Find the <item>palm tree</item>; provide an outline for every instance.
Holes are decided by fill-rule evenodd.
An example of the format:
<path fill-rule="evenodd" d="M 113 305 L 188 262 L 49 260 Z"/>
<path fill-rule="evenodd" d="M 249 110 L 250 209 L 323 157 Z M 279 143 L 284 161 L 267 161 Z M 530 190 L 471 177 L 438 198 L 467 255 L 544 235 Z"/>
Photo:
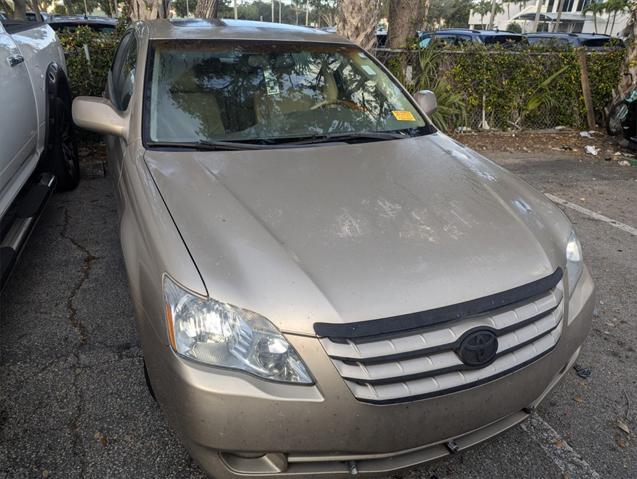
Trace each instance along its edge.
<path fill-rule="evenodd" d="M 473 6 L 473 12 L 481 17 L 481 27 L 485 26 L 484 25 L 484 16 L 490 13 L 491 9 L 491 1 L 487 0 L 482 0 Z"/>
<path fill-rule="evenodd" d="M 583 12 L 585 14 L 590 11 L 592 14 L 594 22 L 594 30 L 596 34 L 598 33 L 597 28 L 597 16 L 602 14 L 606 8 L 604 3 L 593 0 L 593 1 L 589 3 L 584 7 Z"/>
<path fill-rule="evenodd" d="M 610 30 L 610 34 L 612 35 L 616 19 L 618 13 L 622 13 L 629 8 L 629 0 L 609 0 L 605 3 L 606 7 L 606 11 L 609 15 L 609 20 L 612 12 L 612 22 Z M 607 24 L 608 27 L 608 21 Z"/>
<path fill-rule="evenodd" d="M 489 23 L 487 27 L 488 30 L 493 29 L 495 16 L 500 13 L 504 13 L 504 9 L 502 5 L 499 3 L 497 3 L 497 0 L 492 0 L 491 3 L 489 11 L 490 13 L 490 18 Z"/>
<path fill-rule="evenodd" d="M 366 49 L 372 48 L 376 42 L 376 27 L 380 18 L 381 10 L 381 0 L 375 0 L 366 1 L 360 0 L 341 0 L 339 3 L 339 16 L 337 20 L 337 29 L 338 33 Z"/>

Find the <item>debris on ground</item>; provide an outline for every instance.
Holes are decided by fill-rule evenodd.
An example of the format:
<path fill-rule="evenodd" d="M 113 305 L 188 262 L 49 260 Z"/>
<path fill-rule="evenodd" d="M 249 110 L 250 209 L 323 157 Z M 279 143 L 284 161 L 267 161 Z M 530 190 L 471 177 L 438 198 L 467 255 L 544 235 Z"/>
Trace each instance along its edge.
<path fill-rule="evenodd" d="M 94 434 L 94 439 L 100 443 L 103 447 L 106 447 L 108 445 L 108 441 L 107 437 L 100 432 L 99 431 Z"/>
<path fill-rule="evenodd" d="M 580 131 L 579 136 L 585 138 L 592 138 L 592 136 L 590 132 L 586 131 Z"/>
<path fill-rule="evenodd" d="M 630 430 L 628 426 L 622 419 L 618 419 L 617 421 L 617 425 L 618 429 L 619 429 L 625 433 L 625 434 L 630 435 Z"/>
<path fill-rule="evenodd" d="M 599 154 L 600 149 L 592 145 L 586 145 L 585 147 L 585 151 L 586 153 L 591 155 L 596 156 Z"/>
<path fill-rule="evenodd" d="M 579 154 L 584 150 L 585 146 L 593 146 L 599 150 L 597 158 L 615 160 L 634 159 L 634 152 L 630 152 L 627 143 L 622 143 L 620 137 L 611 137 L 600 132 L 584 132 L 591 136 L 580 136 L 580 131 L 566 128 L 556 128 L 545 130 L 489 131 L 471 131 L 465 130 L 454 133 L 452 136 L 460 142 L 477 151 L 500 152 L 532 152 L 537 153 L 558 151 Z"/>
<path fill-rule="evenodd" d="M 592 372 L 591 368 L 585 368 L 580 365 L 576 363 L 577 364 L 574 364 L 573 368 L 578 376 L 584 379 L 589 379 L 592 373 Z"/>

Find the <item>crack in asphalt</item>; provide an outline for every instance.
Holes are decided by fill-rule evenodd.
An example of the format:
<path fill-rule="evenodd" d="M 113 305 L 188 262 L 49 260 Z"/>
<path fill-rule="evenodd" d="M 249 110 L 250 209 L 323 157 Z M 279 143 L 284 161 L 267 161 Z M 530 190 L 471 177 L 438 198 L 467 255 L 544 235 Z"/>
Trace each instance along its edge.
<path fill-rule="evenodd" d="M 92 254 L 88 248 L 68 234 L 70 219 L 69 210 L 64 208 L 64 222 L 59 235 L 68 241 L 84 255 L 79 277 L 66 299 L 66 308 L 68 312 L 68 321 L 78 334 L 80 344 L 73 355 L 76 359 L 77 364 L 73 371 L 73 377 L 72 388 L 77 400 L 77 407 L 69 422 L 68 427 L 72 437 L 71 446 L 74 456 L 80 459 L 80 477 L 84 477 L 87 466 L 87 454 L 84 445 L 80 423 L 84 410 L 84 399 L 82 390 L 78 383 L 78 379 L 83 370 L 80 366 L 79 350 L 89 342 L 89 335 L 86 326 L 77 316 L 77 309 L 74 303 L 78 293 L 89 277 L 93 262 L 99 258 Z"/>
<path fill-rule="evenodd" d="M 83 285 L 89 277 L 93 262 L 100 258 L 91 253 L 87 248 L 72 237 L 67 232 L 70 220 L 68 209 L 64 208 L 64 221 L 60 236 L 70 242 L 79 250 L 84 254 L 80 277 L 72 289 L 66 301 L 66 306 L 69 313 L 68 319 L 71 324 L 78 334 L 80 341 L 80 345 L 85 345 L 88 341 L 88 332 L 86 327 L 82 321 L 77 318 L 77 309 L 74 304 L 75 298 Z"/>
<path fill-rule="evenodd" d="M 86 450 L 83 445 L 81 429 L 80 428 L 80 420 L 83 414 L 83 405 L 84 399 L 82 391 L 77 382 L 83 368 L 75 367 L 73 373 L 74 374 L 73 378 L 72 387 L 75 393 L 78 403 L 74 414 L 70 419 L 68 426 L 72 437 L 71 446 L 74 456 L 80 459 L 80 473 L 79 477 L 84 477 L 85 475 L 87 464 Z M 79 358 L 76 356 L 77 360 L 79 364 Z"/>

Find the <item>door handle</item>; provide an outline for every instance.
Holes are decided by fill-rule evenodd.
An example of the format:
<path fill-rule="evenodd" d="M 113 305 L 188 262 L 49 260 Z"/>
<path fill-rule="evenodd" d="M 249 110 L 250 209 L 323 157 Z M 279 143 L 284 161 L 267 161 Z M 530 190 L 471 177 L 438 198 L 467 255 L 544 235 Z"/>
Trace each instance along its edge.
<path fill-rule="evenodd" d="M 7 61 L 11 67 L 15 66 L 25 61 L 23 56 L 19 54 L 14 54 L 16 55 L 11 55 L 7 57 Z"/>

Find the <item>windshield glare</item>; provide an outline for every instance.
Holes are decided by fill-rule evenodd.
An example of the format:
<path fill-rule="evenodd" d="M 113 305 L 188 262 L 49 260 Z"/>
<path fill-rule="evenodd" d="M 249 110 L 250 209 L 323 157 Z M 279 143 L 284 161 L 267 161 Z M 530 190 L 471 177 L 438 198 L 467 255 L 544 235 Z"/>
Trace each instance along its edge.
<path fill-rule="evenodd" d="M 393 132 L 424 127 L 428 124 L 397 85 L 361 50 L 353 47 L 316 44 L 253 43 L 200 41 L 196 42 L 168 42 L 156 42 L 152 51 L 152 66 L 147 131 L 150 142 L 195 142 L 269 140 L 311 137 L 317 135 Z"/>

